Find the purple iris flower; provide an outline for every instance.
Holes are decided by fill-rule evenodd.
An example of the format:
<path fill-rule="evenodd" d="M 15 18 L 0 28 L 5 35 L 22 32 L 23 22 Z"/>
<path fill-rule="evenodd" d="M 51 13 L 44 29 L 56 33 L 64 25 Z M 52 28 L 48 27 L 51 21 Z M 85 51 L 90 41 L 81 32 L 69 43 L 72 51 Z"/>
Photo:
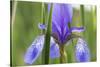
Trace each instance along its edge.
<path fill-rule="evenodd" d="M 67 40 L 68 36 L 70 36 L 72 32 L 80 32 L 84 31 L 84 28 L 82 27 L 73 27 L 69 28 L 68 24 L 72 22 L 73 10 L 72 6 L 68 4 L 54 4 L 53 6 L 52 19 L 52 33 L 53 37 L 57 40 L 58 44 L 61 44 L 59 45 L 67 43 L 66 42 L 66 38 Z M 49 11 L 50 9 L 50 4 L 48 9 Z"/>
<path fill-rule="evenodd" d="M 86 62 L 90 61 L 90 52 L 88 48 L 87 44 L 83 39 L 79 38 L 76 46 L 75 51 L 76 61 L 79 62 Z"/>
<path fill-rule="evenodd" d="M 73 11 L 71 5 L 65 4 L 53 4 L 52 19 L 52 32 L 53 38 L 51 35 L 50 48 L 50 58 L 56 58 L 60 57 L 59 48 L 58 44 L 59 45 L 61 45 L 66 43 L 66 39 L 67 39 L 70 34 L 71 36 L 71 33 L 76 32 L 80 32 L 84 31 L 83 27 L 69 27 L 68 24 L 72 22 Z M 30 64 L 34 63 L 38 57 L 39 57 L 42 52 L 44 44 L 45 36 L 46 35 L 41 35 L 37 37 L 36 38 L 27 50 L 25 54 L 24 61 L 25 63 Z M 37 26 L 41 29 L 47 29 L 45 28 L 46 26 L 41 24 Z M 48 5 L 48 10 L 50 9 L 50 5 Z"/>

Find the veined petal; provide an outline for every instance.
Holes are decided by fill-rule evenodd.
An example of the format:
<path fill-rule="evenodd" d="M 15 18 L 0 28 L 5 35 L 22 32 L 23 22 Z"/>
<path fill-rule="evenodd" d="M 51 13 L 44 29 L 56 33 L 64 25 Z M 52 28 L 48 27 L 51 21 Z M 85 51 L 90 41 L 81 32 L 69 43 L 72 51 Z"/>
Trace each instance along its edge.
<path fill-rule="evenodd" d="M 62 21 L 62 18 L 64 18 L 64 22 L 66 23 L 71 22 L 73 13 L 72 6 L 68 4 L 63 4 L 55 3 L 57 4 L 53 4 L 53 8 L 52 17 L 53 22 L 55 22 L 59 24 L 60 23 L 61 25 Z M 48 4 L 48 11 L 50 11 L 50 4 Z"/>
<path fill-rule="evenodd" d="M 73 13 L 72 6 L 69 4 L 62 4 L 56 3 L 54 4 L 53 5 L 52 18 L 52 33 L 54 33 L 57 37 L 60 43 L 63 43 L 65 41 L 67 34 L 69 30 L 68 25 L 69 22 L 72 22 L 72 17 Z M 50 6 L 52 5 L 48 4 L 48 11 L 50 11 Z M 66 37 L 65 35 L 66 33 Z"/>
<path fill-rule="evenodd" d="M 83 39 L 79 38 L 76 46 L 75 51 L 76 61 L 79 62 L 86 62 L 90 61 L 90 54 L 89 49 L 87 45 L 87 44 Z"/>
<path fill-rule="evenodd" d="M 55 42 L 53 38 L 54 37 L 51 37 L 50 50 L 50 58 L 53 58 L 51 59 L 60 57 L 59 48 L 58 44 L 56 43 Z"/>
<path fill-rule="evenodd" d="M 79 33 L 84 31 L 85 30 L 84 27 L 72 27 L 71 30 L 71 32 L 79 32 Z"/>
<path fill-rule="evenodd" d="M 43 49 L 44 41 L 44 35 L 40 36 L 38 36 L 33 42 L 28 49 L 25 55 L 24 60 L 25 63 L 30 64 L 34 63 L 35 61 L 41 53 L 42 49 Z"/>
<path fill-rule="evenodd" d="M 38 36 L 33 42 L 27 50 L 27 51 L 24 58 L 24 62 L 28 64 L 30 64 L 34 63 L 41 53 L 44 45 L 44 35 L 40 35 L 42 36 Z M 56 44 L 53 38 L 54 37 L 51 37 L 50 46 L 50 58 L 54 59 L 55 58 L 59 57 L 60 56 L 59 49 L 58 45 Z"/>

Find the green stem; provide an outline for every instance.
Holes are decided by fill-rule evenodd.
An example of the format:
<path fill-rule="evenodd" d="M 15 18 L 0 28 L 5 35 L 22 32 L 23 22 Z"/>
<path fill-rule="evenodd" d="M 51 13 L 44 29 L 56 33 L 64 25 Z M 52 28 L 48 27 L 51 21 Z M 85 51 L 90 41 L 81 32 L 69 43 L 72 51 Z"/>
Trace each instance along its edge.
<path fill-rule="evenodd" d="M 92 14 L 92 16 L 93 20 L 92 18 L 93 22 L 93 26 L 94 28 L 92 29 L 95 29 L 96 21 L 96 13 L 95 8 L 96 10 L 95 6 L 92 6 L 91 8 Z"/>
<path fill-rule="evenodd" d="M 10 33 L 10 38 L 12 39 L 13 25 L 15 21 L 15 18 L 17 5 L 17 1 L 15 0 L 14 0 L 10 2 L 11 4 L 12 9 L 11 10 L 12 14 L 11 15 L 11 22 L 10 26 L 11 24 L 10 28 L 11 32 L 10 30 L 11 35 Z M 12 49 L 12 40 L 9 41 L 11 42 L 10 49 L 11 47 L 10 52 L 10 66 L 13 66 L 13 60 L 12 57 L 13 59 L 12 52 L 13 54 Z"/>
<path fill-rule="evenodd" d="M 45 7 L 44 8 L 44 3 L 42 3 L 42 10 L 41 19 L 41 23 L 45 24 L 44 20 L 45 21 L 44 13 Z M 45 60 L 44 53 L 45 55 L 45 50 L 43 48 L 42 55 L 42 61 L 41 59 L 42 63 L 43 65 L 44 63 L 44 58 Z M 43 33 L 41 34 L 45 34 L 45 30 L 40 31 Z"/>
<path fill-rule="evenodd" d="M 85 20 L 84 15 L 84 5 L 80 5 L 81 14 L 81 18 L 82 22 L 81 20 L 83 27 L 84 25 Z"/>
<path fill-rule="evenodd" d="M 67 61 L 67 55 L 64 48 L 64 45 L 62 45 L 58 48 L 60 48 L 60 63 L 66 63 Z"/>
<path fill-rule="evenodd" d="M 85 17 L 84 5 L 80 5 L 81 17 L 82 26 L 85 26 L 85 18 L 84 15 Z M 85 32 L 83 32 L 83 36 L 85 36 Z"/>
<path fill-rule="evenodd" d="M 45 5 L 46 4 L 42 3 L 42 19 L 41 19 L 43 24 L 45 25 L 45 14 L 46 16 L 45 11 Z M 45 29 L 41 32 L 44 34 L 45 34 Z"/>
<path fill-rule="evenodd" d="M 13 24 L 15 20 L 16 11 L 17 5 L 17 1 L 15 0 L 12 2 L 14 3 L 12 7 L 13 7 L 12 14 L 12 18 L 11 23 L 12 21 L 12 26 L 13 28 Z"/>

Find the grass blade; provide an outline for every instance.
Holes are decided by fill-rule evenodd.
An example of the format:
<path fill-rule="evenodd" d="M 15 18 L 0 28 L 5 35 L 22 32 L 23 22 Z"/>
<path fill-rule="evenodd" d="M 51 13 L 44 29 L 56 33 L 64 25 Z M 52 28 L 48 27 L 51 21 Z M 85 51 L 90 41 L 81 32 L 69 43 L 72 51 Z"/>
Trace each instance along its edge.
<path fill-rule="evenodd" d="M 48 23 L 47 30 L 45 38 L 44 49 L 44 64 L 49 64 L 49 54 L 50 50 L 49 52 L 50 48 L 50 39 L 51 31 L 52 21 L 51 23 L 52 19 L 52 7 L 53 9 L 52 3 L 50 9 L 50 10 L 48 18 Z"/>

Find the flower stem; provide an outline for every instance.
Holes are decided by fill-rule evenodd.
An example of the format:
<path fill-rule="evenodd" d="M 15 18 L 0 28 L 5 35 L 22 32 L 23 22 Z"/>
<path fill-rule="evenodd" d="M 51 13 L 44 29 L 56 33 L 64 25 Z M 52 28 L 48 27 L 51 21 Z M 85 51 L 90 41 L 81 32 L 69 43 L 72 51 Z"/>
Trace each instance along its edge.
<path fill-rule="evenodd" d="M 64 45 L 61 45 L 60 48 L 60 63 L 66 63 L 67 61 L 67 55 L 64 48 Z"/>

